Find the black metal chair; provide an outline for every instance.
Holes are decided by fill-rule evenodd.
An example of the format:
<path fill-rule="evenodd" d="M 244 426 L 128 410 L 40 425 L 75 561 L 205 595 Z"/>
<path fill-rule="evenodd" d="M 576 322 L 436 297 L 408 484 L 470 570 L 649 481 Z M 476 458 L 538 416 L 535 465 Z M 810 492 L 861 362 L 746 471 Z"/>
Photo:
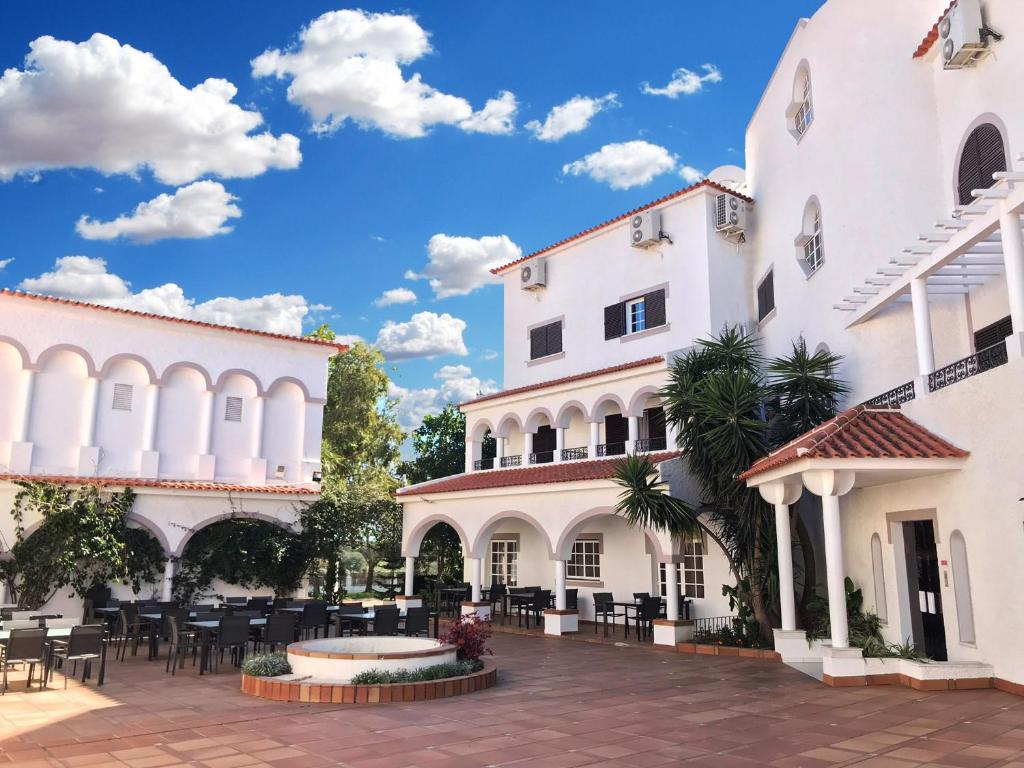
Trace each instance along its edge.
<path fill-rule="evenodd" d="M 308 639 L 311 630 L 314 638 L 318 638 L 320 629 L 323 628 L 326 636 L 328 624 L 328 615 L 326 603 L 321 602 L 311 602 L 303 605 L 300 624 L 300 630 L 303 634 L 304 639 Z"/>
<path fill-rule="evenodd" d="M 566 589 L 566 609 L 578 610 L 578 589 L 574 588 L 570 589 Z"/>
<path fill-rule="evenodd" d="M 187 654 L 191 651 L 193 664 L 195 666 L 197 653 L 199 649 L 199 632 L 184 629 L 185 623 L 188 619 L 188 610 L 184 609 L 185 617 L 181 618 L 177 615 L 165 616 L 165 623 L 169 626 L 170 635 L 165 672 L 170 671 L 173 677 L 177 668 L 184 668 L 184 661 Z"/>
<path fill-rule="evenodd" d="M 194 621 L 218 621 L 225 615 L 221 612 L 217 611 L 197 611 Z"/>
<path fill-rule="evenodd" d="M 258 611 L 261 615 L 265 615 L 271 611 L 271 607 L 272 598 L 249 598 L 245 604 L 245 610 Z"/>
<path fill-rule="evenodd" d="M 393 635 L 398 634 L 400 614 L 397 607 L 390 608 L 377 608 L 374 613 L 374 634 L 378 636 Z"/>
<path fill-rule="evenodd" d="M 119 655 L 119 660 L 124 661 L 128 645 L 132 643 L 132 655 L 136 656 L 139 644 L 147 639 L 147 631 L 146 622 L 139 617 L 140 609 L 136 606 L 122 605 L 119 615 L 119 620 L 115 636 L 115 650 Z"/>
<path fill-rule="evenodd" d="M 620 617 L 624 618 L 625 624 L 625 631 L 628 636 L 628 617 L 625 611 L 617 612 L 612 604 L 614 599 L 612 593 L 593 593 L 595 613 L 595 620 L 594 633 L 597 633 L 599 623 L 604 624 L 605 617 L 610 618 L 614 629 L 616 619 Z"/>
<path fill-rule="evenodd" d="M 661 611 L 661 600 L 660 596 L 648 596 L 642 600 L 638 609 L 637 624 L 637 632 L 638 640 L 646 640 L 653 635 L 653 621 L 659 618 Z"/>
<path fill-rule="evenodd" d="M 225 650 L 231 651 L 231 661 L 236 667 L 241 665 L 249 640 L 250 618 L 245 616 L 226 615 L 221 617 L 216 633 L 210 643 L 210 657 L 215 672 L 219 671 L 219 665 Z"/>
<path fill-rule="evenodd" d="M 272 600 L 272 604 L 271 606 L 272 610 L 277 611 L 283 608 L 290 606 L 292 603 L 292 598 L 286 597 L 274 597 Z"/>
<path fill-rule="evenodd" d="M 99 660 L 98 687 L 104 683 L 107 642 L 105 627 L 101 625 L 81 625 L 72 628 L 68 641 L 53 640 L 51 644 L 49 677 L 52 681 L 54 659 L 60 661 L 64 680 L 64 688 L 67 689 L 68 673 L 68 665 L 74 664 L 76 672 L 78 662 L 83 661 L 82 683 L 91 676 L 92 661 Z"/>
<path fill-rule="evenodd" d="M 47 636 L 48 628 L 28 628 L 12 629 L 6 645 L 0 646 L 0 665 L 3 671 L 2 687 L 0 695 L 6 692 L 8 685 L 8 671 L 11 666 L 17 663 L 28 664 L 28 673 L 27 688 L 31 687 L 32 676 L 36 665 L 41 666 L 41 684 L 44 688 L 46 684 Z"/>
<path fill-rule="evenodd" d="M 406 636 L 416 636 L 422 634 L 429 637 L 429 610 L 424 607 L 413 607 L 407 609 L 404 625 L 404 632 Z"/>
<path fill-rule="evenodd" d="M 195 604 L 188 606 L 189 610 L 196 612 L 208 612 L 214 610 L 214 605 L 211 603 L 204 603 L 202 604 Z"/>
<path fill-rule="evenodd" d="M 532 614 L 535 620 L 535 627 L 540 626 L 542 613 L 549 607 L 551 594 L 551 590 L 538 590 L 533 593 L 533 599 L 529 601 L 520 601 L 517 605 L 519 625 L 521 628 L 524 611 L 526 614 L 526 628 L 530 629 L 530 618 Z"/>
<path fill-rule="evenodd" d="M 283 612 L 268 616 L 260 640 L 260 646 L 267 646 L 272 653 L 278 645 L 288 645 L 296 640 L 297 624 L 298 615 L 293 612 Z"/>
<path fill-rule="evenodd" d="M 248 601 L 248 598 L 244 596 L 233 596 L 225 598 L 224 603 L 228 605 L 232 605 L 245 606 Z"/>
<path fill-rule="evenodd" d="M 490 608 L 492 619 L 496 612 L 496 606 L 501 606 L 502 624 L 505 624 L 505 599 L 508 592 L 508 587 L 504 584 L 492 584 L 488 592 L 488 599 L 490 603 Z"/>
<path fill-rule="evenodd" d="M 347 627 L 351 636 L 354 632 L 357 622 L 350 617 L 363 614 L 365 611 L 361 602 L 357 603 L 341 604 L 334 620 L 336 636 L 340 637 L 344 635 L 344 631 Z"/>
<path fill-rule="evenodd" d="M 633 598 L 638 604 L 642 602 L 641 601 L 651 596 L 649 592 L 634 592 L 632 594 Z"/>

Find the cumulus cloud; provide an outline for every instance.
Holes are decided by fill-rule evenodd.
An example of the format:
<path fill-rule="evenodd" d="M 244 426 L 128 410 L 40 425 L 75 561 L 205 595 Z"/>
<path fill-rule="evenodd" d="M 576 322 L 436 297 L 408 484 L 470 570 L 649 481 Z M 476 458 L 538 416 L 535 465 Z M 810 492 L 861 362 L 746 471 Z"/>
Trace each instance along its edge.
<path fill-rule="evenodd" d="M 4 270 L 6 267 L 14 261 L 14 258 L 8 258 L 6 259 L 0 259 L 0 271 Z"/>
<path fill-rule="evenodd" d="M 251 61 L 253 76 L 290 79 L 286 98 L 306 112 L 312 121 L 315 132 L 333 133 L 349 120 L 364 128 L 375 128 L 400 139 L 421 137 L 435 124 L 454 124 L 466 130 L 490 133 L 510 133 L 516 97 L 505 91 L 476 114 L 467 99 L 442 92 L 424 82 L 417 72 L 407 77 L 402 68 L 432 52 L 428 33 L 408 14 L 368 13 L 358 9 L 326 12 L 299 33 L 298 43 L 287 50 L 270 49 Z"/>
<path fill-rule="evenodd" d="M 679 176 L 685 181 L 692 184 L 702 180 L 705 176 L 702 171 L 692 166 L 686 165 L 682 165 L 679 169 Z"/>
<path fill-rule="evenodd" d="M 416 429 L 421 425 L 425 416 L 438 413 L 449 403 L 458 404 L 482 395 L 490 394 L 497 391 L 497 385 L 492 379 L 483 380 L 473 375 L 471 369 L 464 365 L 448 365 L 441 368 L 433 376 L 440 383 L 436 386 L 419 389 L 404 388 L 393 383 L 389 385 L 389 397 L 397 400 L 396 413 L 400 426 L 409 431 Z"/>
<path fill-rule="evenodd" d="M 567 135 L 580 132 L 587 128 L 592 118 L 601 111 L 618 105 L 615 93 L 609 93 L 602 97 L 595 98 L 578 95 L 564 103 L 551 109 L 543 123 L 536 120 L 528 122 L 525 127 L 533 133 L 535 138 L 549 142 L 555 142 Z"/>
<path fill-rule="evenodd" d="M 57 260 L 53 270 L 36 277 L 23 280 L 18 287 L 25 291 L 57 296 L 128 309 L 219 324 L 293 335 L 301 335 L 303 321 L 311 310 L 330 309 L 322 305 L 310 305 L 303 296 L 275 294 L 248 298 L 220 297 L 201 302 L 186 297 L 182 288 L 173 282 L 133 292 L 131 284 L 116 274 L 108 272 L 105 259 L 82 256 L 66 256 Z"/>
<path fill-rule="evenodd" d="M 82 237 L 92 240 L 112 240 L 123 236 L 137 243 L 150 243 L 169 238 L 198 239 L 231 232 L 233 228 L 225 223 L 230 219 L 241 217 L 243 211 L 233 202 L 237 200 L 218 182 L 203 180 L 178 189 L 172 194 L 161 194 L 152 200 L 138 204 L 131 214 L 122 215 L 111 221 L 102 222 L 83 215 L 76 224 L 76 230 Z"/>
<path fill-rule="evenodd" d="M 447 354 L 463 356 L 469 354 L 463 339 L 466 322 L 447 313 L 439 315 L 433 312 L 425 311 L 414 314 L 409 321 L 398 323 L 388 320 L 380 329 L 375 343 L 389 361 L 415 358 L 429 358 Z"/>
<path fill-rule="evenodd" d="M 228 178 L 256 176 L 271 168 L 296 168 L 300 162 L 299 140 L 291 134 L 252 133 L 264 122 L 260 113 L 232 103 L 238 89 L 229 81 L 212 77 L 190 88 L 181 84 L 160 61 L 153 56 L 98 33 L 80 44 L 44 36 L 32 41 L 23 70 L 8 68 L 0 79 L 0 180 L 8 180 L 20 173 L 29 177 L 40 171 L 59 168 L 93 168 L 107 174 L 132 174 L 147 166 L 163 183 L 181 185 L 207 174 Z"/>
<path fill-rule="evenodd" d="M 421 272 L 407 271 L 404 277 L 411 280 L 427 279 L 438 299 L 466 295 L 489 283 L 497 282 L 497 278 L 490 273 L 490 269 L 521 257 L 521 249 L 507 235 L 475 237 L 435 234 L 427 244 L 428 262 Z"/>
<path fill-rule="evenodd" d="M 412 290 L 402 287 L 385 290 L 381 296 L 374 300 L 375 307 L 385 307 L 398 304 L 414 303 L 418 300 L 416 295 Z"/>
<path fill-rule="evenodd" d="M 708 63 L 701 65 L 704 75 L 685 68 L 679 68 L 674 71 L 670 80 L 664 87 L 653 87 L 647 82 L 642 83 L 641 88 L 643 93 L 650 95 L 659 95 L 674 99 L 682 95 L 690 95 L 700 92 L 707 83 L 719 83 L 722 79 L 721 71 L 714 65 Z"/>
<path fill-rule="evenodd" d="M 607 144 L 599 150 L 571 163 L 564 165 L 562 170 L 563 174 L 577 176 L 586 175 L 596 181 L 608 183 L 613 189 L 626 189 L 647 184 L 660 174 L 673 170 L 676 166 L 677 158 L 663 147 L 641 140 Z"/>

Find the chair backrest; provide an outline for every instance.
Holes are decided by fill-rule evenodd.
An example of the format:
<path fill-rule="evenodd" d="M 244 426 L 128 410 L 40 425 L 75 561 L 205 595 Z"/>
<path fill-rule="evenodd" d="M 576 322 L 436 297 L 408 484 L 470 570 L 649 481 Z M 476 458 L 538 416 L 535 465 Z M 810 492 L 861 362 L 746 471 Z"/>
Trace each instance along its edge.
<path fill-rule="evenodd" d="M 263 613 L 268 612 L 270 609 L 271 598 L 249 598 L 245 604 L 245 608 L 248 610 L 254 610 Z"/>
<path fill-rule="evenodd" d="M 262 618 L 263 614 L 262 611 L 256 610 L 241 609 L 237 609 L 233 611 L 232 615 L 237 616 L 245 616 L 251 618 Z"/>
<path fill-rule="evenodd" d="M 44 657 L 46 640 L 48 629 L 35 627 L 33 628 L 18 628 L 11 631 L 6 647 L 5 659 L 9 661 L 21 659 L 40 659 Z"/>
<path fill-rule="evenodd" d="M 277 610 L 284 607 L 288 607 L 292 602 L 292 598 L 286 597 L 274 597 L 272 601 L 272 609 Z"/>
<path fill-rule="evenodd" d="M 635 592 L 632 593 L 634 601 L 641 602 L 646 598 L 650 597 L 650 592 Z"/>
<path fill-rule="evenodd" d="M 606 605 L 614 600 L 612 593 L 598 592 L 593 593 L 593 598 L 596 612 L 606 610 Z"/>
<path fill-rule="evenodd" d="M 285 612 L 268 616 L 263 639 L 264 643 L 271 644 L 290 643 L 295 640 L 295 631 L 298 615 L 293 612 Z"/>
<path fill-rule="evenodd" d="M 535 610 L 542 610 L 547 608 L 550 602 L 551 590 L 539 590 L 534 593 L 532 604 L 532 608 Z"/>
<path fill-rule="evenodd" d="M 229 604 L 238 605 L 244 605 L 248 602 L 248 598 L 244 596 L 233 596 L 225 598 L 225 603 Z"/>
<path fill-rule="evenodd" d="M 503 597 L 507 594 L 507 588 L 505 584 L 492 584 L 489 591 L 490 600 L 493 602 Z"/>
<path fill-rule="evenodd" d="M 72 618 L 54 618 L 54 619 L 45 619 L 45 626 L 50 629 L 59 629 L 74 628 L 82 625 L 81 620 Z"/>
<path fill-rule="evenodd" d="M 249 616 L 226 615 L 221 617 L 218 629 L 217 643 L 219 646 L 238 645 L 242 645 L 248 642 L 250 620 Z"/>
<path fill-rule="evenodd" d="M 534 591 L 532 588 L 520 587 L 508 587 L 508 594 L 525 594 Z"/>
<path fill-rule="evenodd" d="M 422 632 L 427 633 L 429 630 L 429 612 L 427 608 L 423 607 L 408 608 L 405 619 L 405 634 L 410 636 Z"/>
<path fill-rule="evenodd" d="M 188 606 L 190 610 L 195 612 L 206 611 L 206 612 L 211 611 L 214 607 L 212 603 L 208 603 L 204 604 L 193 604 Z"/>
<path fill-rule="evenodd" d="M 190 612 L 188 608 L 172 608 L 164 611 L 162 619 L 163 637 L 172 637 L 172 626 L 176 621 L 180 629 L 185 622 L 189 620 Z"/>
<path fill-rule="evenodd" d="M 648 596 L 643 598 L 640 609 L 641 619 L 648 621 L 658 618 L 661 608 L 661 598 L 658 596 Z"/>
<path fill-rule="evenodd" d="M 68 656 L 93 655 L 99 656 L 102 652 L 105 629 L 100 625 L 81 625 L 72 627 L 67 650 Z"/>
<path fill-rule="evenodd" d="M 3 622 L 3 629 L 8 630 L 34 628 L 39 628 L 39 621 L 35 619 L 8 619 Z"/>
<path fill-rule="evenodd" d="M 304 604 L 302 614 L 302 627 L 309 628 L 324 625 L 327 621 L 327 605 L 321 602 L 313 602 Z"/>
<path fill-rule="evenodd" d="M 566 589 L 566 609 L 578 609 L 578 591 L 577 587 L 572 589 Z"/>
<path fill-rule="evenodd" d="M 374 631 L 375 635 L 392 635 L 397 634 L 399 622 L 399 610 L 396 608 L 377 608 L 374 613 Z"/>
<path fill-rule="evenodd" d="M 218 621 L 225 617 L 221 612 L 204 611 L 197 611 L 195 619 L 197 621 Z"/>
<path fill-rule="evenodd" d="M 355 603 L 341 604 L 339 607 L 339 614 L 361 614 L 365 611 L 362 602 Z"/>

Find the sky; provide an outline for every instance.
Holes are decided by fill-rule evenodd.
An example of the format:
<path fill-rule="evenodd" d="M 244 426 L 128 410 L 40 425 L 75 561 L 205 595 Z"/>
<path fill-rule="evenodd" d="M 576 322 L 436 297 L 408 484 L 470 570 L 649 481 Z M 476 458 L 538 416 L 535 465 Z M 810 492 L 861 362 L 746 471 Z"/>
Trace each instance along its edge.
<path fill-rule="evenodd" d="M 342 338 L 363 339 L 384 351 L 403 428 L 417 427 L 425 413 L 502 387 L 502 296 L 488 270 L 688 184 L 722 163 L 742 165 L 745 126 L 798 19 L 812 14 L 822 0 L 723 3 L 481 2 L 340 5 L 315 2 L 35 2 L 0 6 L 0 286 L 297 335 L 327 322 Z"/>

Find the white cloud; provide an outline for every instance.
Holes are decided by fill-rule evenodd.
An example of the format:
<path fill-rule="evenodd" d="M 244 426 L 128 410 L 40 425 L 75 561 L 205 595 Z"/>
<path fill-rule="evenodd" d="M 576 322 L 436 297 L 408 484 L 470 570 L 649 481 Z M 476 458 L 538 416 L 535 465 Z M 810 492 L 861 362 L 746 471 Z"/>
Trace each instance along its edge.
<path fill-rule="evenodd" d="M 679 176 L 685 181 L 692 184 L 702 180 L 705 176 L 702 171 L 692 166 L 686 165 L 682 165 L 679 169 Z"/>
<path fill-rule="evenodd" d="M 487 284 L 498 282 L 497 278 L 490 273 L 490 269 L 517 259 L 521 256 L 521 249 L 506 235 L 479 237 L 453 236 L 439 233 L 432 236 L 427 245 L 428 263 L 421 272 L 407 271 L 405 277 L 410 280 L 427 279 L 437 298 L 466 295 Z"/>
<path fill-rule="evenodd" d="M 501 92 L 497 98 L 489 99 L 482 110 L 474 113 L 468 118 L 459 122 L 459 127 L 468 132 L 472 132 L 496 135 L 507 135 L 515 132 L 515 118 L 518 108 L 517 99 L 512 92 L 506 90 Z"/>
<path fill-rule="evenodd" d="M 312 305 L 302 295 L 283 295 L 278 293 L 248 298 L 220 297 L 202 302 L 186 297 L 182 288 L 173 282 L 133 293 L 130 282 L 108 271 L 104 259 L 81 256 L 68 256 L 58 259 L 52 271 L 22 281 L 18 287 L 24 291 L 53 295 L 156 314 L 292 335 L 301 335 L 303 321 L 311 311 L 330 309 L 323 305 Z"/>
<path fill-rule="evenodd" d="M 499 353 L 496 350 L 486 349 L 481 352 L 480 359 L 486 361 L 497 359 L 499 357 Z"/>
<path fill-rule="evenodd" d="M 430 358 L 447 354 L 464 356 L 468 354 L 463 338 L 466 322 L 447 313 L 440 315 L 427 311 L 414 314 L 409 321 L 398 323 L 388 320 L 380 329 L 376 340 L 376 344 L 388 360 L 398 360 L 422 357 Z"/>
<path fill-rule="evenodd" d="M 0 260 L 0 271 L 4 270 L 6 267 L 14 261 L 14 257 Z"/>
<path fill-rule="evenodd" d="M 618 105 L 615 93 L 609 93 L 602 97 L 595 98 L 578 95 L 564 103 L 551 109 L 543 123 L 536 120 L 528 122 L 525 127 L 533 133 L 535 138 L 544 141 L 555 142 L 567 135 L 580 132 L 587 128 L 592 118 L 601 111 Z"/>
<path fill-rule="evenodd" d="M 101 222 L 83 215 L 76 224 L 76 230 L 82 237 L 92 240 L 110 240 L 125 236 L 137 243 L 150 243 L 169 238 L 204 238 L 231 232 L 233 228 L 226 225 L 228 219 L 241 217 L 242 211 L 233 203 L 238 199 L 227 192 L 220 182 L 204 180 L 180 188 L 172 194 L 161 194 L 152 200 L 139 204 L 131 214 L 122 215 L 111 221 Z"/>
<path fill-rule="evenodd" d="M 156 57 L 98 33 L 78 44 L 45 36 L 32 41 L 24 70 L 8 68 L 0 79 L 0 180 L 56 168 L 94 168 L 106 174 L 132 174 L 147 166 L 163 183 L 180 185 L 207 174 L 223 177 L 253 177 L 271 168 L 295 168 L 300 164 L 299 140 L 291 134 L 251 133 L 263 123 L 261 114 L 232 103 L 238 89 L 225 79 L 209 78 L 190 89 L 181 84 Z"/>
<path fill-rule="evenodd" d="M 663 147 L 641 140 L 607 144 L 598 151 L 563 166 L 563 174 L 576 176 L 586 175 L 596 181 L 608 183 L 613 189 L 626 189 L 647 184 L 660 174 L 670 171 L 676 166 L 677 158 Z"/>
<path fill-rule="evenodd" d="M 438 386 L 419 389 L 404 388 L 393 383 L 389 385 L 389 396 L 397 400 L 396 413 L 400 426 L 409 431 L 418 428 L 422 423 L 425 416 L 438 413 L 449 403 L 458 404 L 482 395 L 490 394 L 497 391 L 497 385 L 492 379 L 483 380 L 473 375 L 471 369 L 464 365 L 448 365 L 441 368 L 434 375 L 434 379 L 440 382 Z"/>
<path fill-rule="evenodd" d="M 306 112 L 312 121 L 315 132 L 332 133 L 350 120 L 364 128 L 375 128 L 400 139 L 421 137 L 435 124 L 457 125 L 468 131 L 510 132 L 516 97 L 505 91 L 476 114 L 467 99 L 442 92 L 423 82 L 418 72 L 407 77 L 401 68 L 432 52 L 428 34 L 411 15 L 342 10 L 324 13 L 299 33 L 298 43 L 287 50 L 270 49 L 251 61 L 253 77 L 290 78 L 286 98 Z"/>
<path fill-rule="evenodd" d="M 719 83 L 722 79 L 721 71 L 714 65 L 708 63 L 701 65 L 704 75 L 685 68 L 679 68 L 674 71 L 670 80 L 665 87 L 653 87 L 647 82 L 642 83 L 641 88 L 644 93 L 650 95 L 659 95 L 674 99 L 681 95 L 691 95 L 701 91 L 707 83 Z"/>
<path fill-rule="evenodd" d="M 398 304 L 414 303 L 418 300 L 416 295 L 412 290 L 402 287 L 386 290 L 373 303 L 378 307 L 385 307 Z"/>

